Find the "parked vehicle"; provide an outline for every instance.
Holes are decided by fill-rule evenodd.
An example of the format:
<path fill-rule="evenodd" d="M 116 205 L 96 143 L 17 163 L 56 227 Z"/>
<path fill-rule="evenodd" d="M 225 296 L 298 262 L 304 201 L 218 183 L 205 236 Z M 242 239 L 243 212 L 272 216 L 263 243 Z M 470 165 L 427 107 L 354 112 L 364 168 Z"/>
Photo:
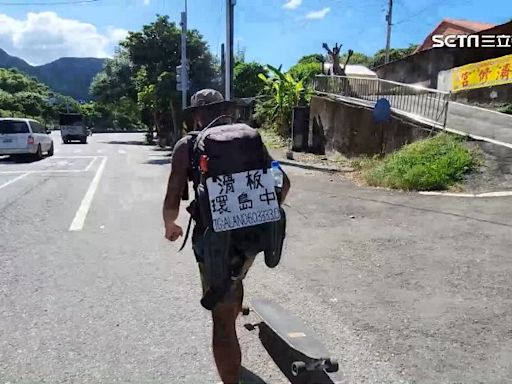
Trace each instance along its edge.
<path fill-rule="evenodd" d="M 59 124 L 61 132 L 62 142 L 66 144 L 72 141 L 79 141 L 83 144 L 87 143 L 87 137 L 89 136 L 89 132 L 84 121 L 84 118 L 82 114 L 72 113 L 61 113 L 59 116 Z"/>
<path fill-rule="evenodd" d="M 29 155 L 34 157 L 39 160 L 43 157 L 45 151 L 49 156 L 53 156 L 54 152 L 54 144 L 50 135 L 51 131 L 46 129 L 38 122 L 31 119 L 9 118 L 0 118 L 0 155 L 22 156 Z"/>

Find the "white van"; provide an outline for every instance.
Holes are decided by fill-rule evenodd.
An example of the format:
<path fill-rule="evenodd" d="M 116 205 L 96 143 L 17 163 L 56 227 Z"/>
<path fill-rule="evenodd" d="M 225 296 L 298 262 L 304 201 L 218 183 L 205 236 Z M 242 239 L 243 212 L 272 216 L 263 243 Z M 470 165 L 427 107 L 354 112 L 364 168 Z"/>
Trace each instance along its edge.
<path fill-rule="evenodd" d="M 33 156 L 37 159 L 42 159 L 44 151 L 51 157 L 54 152 L 54 146 L 53 141 L 49 134 L 41 124 L 36 121 L 31 119 L 9 118 L 0 118 L 0 155 L 7 155 L 16 156 L 29 155 Z"/>

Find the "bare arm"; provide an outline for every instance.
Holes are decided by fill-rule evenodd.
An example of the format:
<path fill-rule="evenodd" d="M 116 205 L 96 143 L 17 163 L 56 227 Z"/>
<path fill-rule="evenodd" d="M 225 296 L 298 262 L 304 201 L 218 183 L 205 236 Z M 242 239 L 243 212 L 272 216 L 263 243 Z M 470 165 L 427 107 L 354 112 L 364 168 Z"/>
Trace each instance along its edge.
<path fill-rule="evenodd" d="M 171 171 L 168 181 L 167 190 L 163 206 L 163 218 L 166 230 L 166 238 L 174 242 L 178 237 L 182 235 L 182 230 L 175 222 L 178 217 L 180 208 L 181 198 L 183 194 L 184 188 L 188 188 L 188 174 L 187 172 L 189 164 L 188 147 L 186 140 L 180 140 L 176 145 L 173 151 Z"/>

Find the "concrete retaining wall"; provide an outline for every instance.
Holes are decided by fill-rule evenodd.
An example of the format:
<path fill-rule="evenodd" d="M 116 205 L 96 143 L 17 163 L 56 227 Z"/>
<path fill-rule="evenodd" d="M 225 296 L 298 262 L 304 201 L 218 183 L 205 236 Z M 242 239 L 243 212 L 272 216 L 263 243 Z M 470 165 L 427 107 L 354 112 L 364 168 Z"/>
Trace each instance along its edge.
<path fill-rule="evenodd" d="M 364 155 L 372 155 L 393 152 L 405 144 L 426 137 L 430 134 L 430 127 L 411 121 L 403 117 L 392 114 L 391 122 L 384 124 L 376 124 L 373 119 L 373 108 L 356 105 L 351 103 L 333 99 L 326 97 L 314 96 L 311 101 L 310 108 L 309 145 L 310 152 L 323 154 L 330 152 L 337 151 L 348 157 Z"/>
<path fill-rule="evenodd" d="M 457 101 L 474 105 L 484 105 L 482 106 L 491 105 L 500 105 L 508 103 L 512 103 L 512 84 L 506 84 L 492 87 L 479 88 L 456 92 L 451 94 L 451 100 Z"/>

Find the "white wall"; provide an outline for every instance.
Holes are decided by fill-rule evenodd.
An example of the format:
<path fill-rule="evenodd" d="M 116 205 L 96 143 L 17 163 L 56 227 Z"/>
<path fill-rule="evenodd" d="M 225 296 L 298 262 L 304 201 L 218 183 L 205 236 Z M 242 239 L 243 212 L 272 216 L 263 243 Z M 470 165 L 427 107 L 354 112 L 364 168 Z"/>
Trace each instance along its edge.
<path fill-rule="evenodd" d="M 452 70 L 446 70 L 444 71 L 440 71 L 438 74 L 437 89 L 441 91 L 445 91 L 447 92 L 452 91 Z"/>

